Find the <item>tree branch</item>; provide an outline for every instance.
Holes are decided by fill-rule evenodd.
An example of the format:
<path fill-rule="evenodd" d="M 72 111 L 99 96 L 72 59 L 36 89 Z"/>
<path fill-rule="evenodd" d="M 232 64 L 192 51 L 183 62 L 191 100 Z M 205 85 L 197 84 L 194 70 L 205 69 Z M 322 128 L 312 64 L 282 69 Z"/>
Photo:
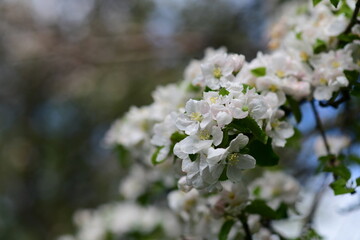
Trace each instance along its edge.
<path fill-rule="evenodd" d="M 245 240 L 253 240 L 251 231 L 250 230 L 247 220 L 247 216 L 243 213 L 239 216 L 239 219 L 243 226 L 243 228 L 245 232 Z"/>
<path fill-rule="evenodd" d="M 359 23 L 359 21 L 357 19 L 358 13 L 359 15 L 360 5 L 360 0 L 358 0 L 355 7 L 351 20 L 344 32 L 344 34 L 347 34 L 351 32 L 352 27 Z"/>

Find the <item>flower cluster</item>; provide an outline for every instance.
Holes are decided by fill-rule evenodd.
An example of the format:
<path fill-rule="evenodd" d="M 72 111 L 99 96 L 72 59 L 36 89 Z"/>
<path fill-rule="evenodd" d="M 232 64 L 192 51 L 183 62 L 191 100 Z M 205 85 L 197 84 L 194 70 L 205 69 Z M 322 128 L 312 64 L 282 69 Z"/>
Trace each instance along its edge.
<path fill-rule="evenodd" d="M 322 0 L 315 6 L 286 5 L 283 16 L 271 27 L 269 47 L 272 51 L 268 53 L 259 53 L 252 61 L 246 61 L 244 55 L 228 53 L 225 48 L 216 49 L 206 49 L 204 59 L 191 61 L 185 70 L 183 79 L 180 83 L 158 88 L 153 94 L 154 103 L 144 107 L 134 107 L 121 119 L 115 122 L 107 134 L 105 141 L 107 145 L 118 146 L 127 151 L 141 163 L 132 167 L 130 174 L 122 183 L 120 189 L 122 195 L 126 200 L 137 201 L 145 194 L 149 185 L 159 181 L 168 194 L 169 207 L 180 220 L 182 227 L 181 231 L 184 236 L 213 238 L 226 227 L 242 223 L 243 227 L 235 228 L 230 232 L 226 232 L 230 239 L 238 239 L 249 234 L 246 230 L 252 231 L 254 239 L 279 239 L 270 227 L 265 225 L 266 221 L 286 218 L 288 210 L 294 207 L 300 188 L 296 180 L 282 172 L 274 172 L 259 170 L 256 166 L 276 166 L 279 159 L 274 150 L 275 148 L 284 147 L 295 132 L 288 116 L 293 115 L 297 121 L 301 121 L 300 105 L 306 101 L 321 101 L 325 104 L 334 102 L 345 93 L 350 91 L 356 82 L 353 75 L 360 70 L 360 27 L 348 25 L 355 5 L 353 0 L 342 1 L 336 9 L 329 1 Z M 337 187 L 345 188 L 348 178 L 339 180 Z M 150 163 L 158 165 L 153 175 L 149 169 Z M 326 155 L 322 146 L 317 146 L 322 155 Z M 332 153 L 337 155 L 338 151 L 331 146 Z M 243 223 L 249 221 L 249 226 Z M 346 178 L 347 173 L 342 172 Z"/>

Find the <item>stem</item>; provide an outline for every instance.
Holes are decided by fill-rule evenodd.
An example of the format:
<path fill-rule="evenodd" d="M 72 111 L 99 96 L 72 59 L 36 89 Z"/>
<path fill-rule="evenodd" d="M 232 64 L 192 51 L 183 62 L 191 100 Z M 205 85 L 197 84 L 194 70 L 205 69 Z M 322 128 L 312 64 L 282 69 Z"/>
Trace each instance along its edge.
<path fill-rule="evenodd" d="M 239 217 L 239 219 L 243 226 L 245 233 L 245 240 L 253 240 L 252 235 L 247 221 L 247 217 L 243 212 Z"/>
<path fill-rule="evenodd" d="M 360 0 L 358 0 L 356 4 L 355 9 L 352 16 L 351 20 L 346 29 L 344 32 L 344 34 L 347 34 L 351 32 L 352 27 L 359 23 L 359 21 L 357 19 L 358 13 L 359 15 L 360 5 Z"/>
<path fill-rule="evenodd" d="M 329 145 L 327 139 L 322 123 L 318 112 L 314 103 L 314 100 L 312 100 L 311 102 L 310 100 L 311 107 L 312 109 L 316 120 L 317 128 L 319 131 L 321 135 L 326 149 L 327 155 L 331 155 L 331 153 Z"/>

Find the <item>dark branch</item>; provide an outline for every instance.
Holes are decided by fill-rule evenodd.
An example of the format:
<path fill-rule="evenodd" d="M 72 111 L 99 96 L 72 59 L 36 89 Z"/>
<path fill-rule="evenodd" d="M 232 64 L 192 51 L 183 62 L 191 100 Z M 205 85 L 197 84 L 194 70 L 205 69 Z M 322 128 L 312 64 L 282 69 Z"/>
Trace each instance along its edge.
<path fill-rule="evenodd" d="M 358 13 L 359 15 L 360 5 L 360 0 L 358 0 L 355 7 L 351 20 L 346 29 L 344 32 L 344 34 L 347 34 L 351 32 L 352 27 L 359 23 L 358 18 L 357 20 Z"/>
<path fill-rule="evenodd" d="M 253 240 L 252 235 L 247 221 L 247 217 L 243 212 L 239 217 L 239 219 L 243 226 L 243 228 L 245 232 L 245 240 Z"/>

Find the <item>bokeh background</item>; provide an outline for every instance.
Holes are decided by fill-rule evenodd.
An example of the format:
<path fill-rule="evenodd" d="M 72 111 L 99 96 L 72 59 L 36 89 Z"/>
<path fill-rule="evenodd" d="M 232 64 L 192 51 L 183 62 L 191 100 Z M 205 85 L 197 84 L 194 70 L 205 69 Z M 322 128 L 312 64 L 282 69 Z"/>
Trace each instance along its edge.
<path fill-rule="evenodd" d="M 102 140 L 112 121 L 123 114 L 132 105 L 143 105 L 151 102 L 151 92 L 158 85 L 180 80 L 184 69 L 191 58 L 201 58 L 205 48 L 225 46 L 231 52 L 243 53 L 249 61 L 255 56 L 257 51 L 266 49 L 266 30 L 280 1 L 270 0 L 88 0 L 0 0 L 0 239 L 23 239 L 28 240 L 54 239 L 59 235 L 73 232 L 72 215 L 78 208 L 94 208 L 98 205 L 118 198 L 118 184 L 122 173 L 114 153 L 103 146 Z"/>

